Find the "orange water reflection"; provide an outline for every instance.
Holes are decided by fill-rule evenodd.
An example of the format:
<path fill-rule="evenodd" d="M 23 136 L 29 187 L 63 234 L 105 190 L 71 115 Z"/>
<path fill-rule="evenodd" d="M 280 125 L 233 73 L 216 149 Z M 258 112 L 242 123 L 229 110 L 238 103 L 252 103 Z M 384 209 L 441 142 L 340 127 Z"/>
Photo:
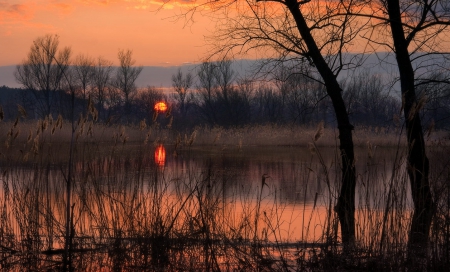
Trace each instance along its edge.
<path fill-rule="evenodd" d="M 90 160 L 76 161 L 74 169 L 74 178 L 72 202 L 74 241 L 77 250 L 92 249 L 91 259 L 106 260 L 111 263 L 91 261 L 90 269 L 83 267 L 78 271 L 112 271 L 102 267 L 118 265 L 148 268 L 154 254 L 153 248 L 165 244 L 177 243 L 177 249 L 171 248 L 171 262 L 202 266 L 210 261 L 210 249 L 222 254 L 216 259 L 218 264 L 231 265 L 235 261 L 238 270 L 239 260 L 226 259 L 250 249 L 256 240 L 278 251 L 273 253 L 295 261 L 300 243 L 320 244 L 329 241 L 329 237 L 339 241 L 340 234 L 334 209 L 337 186 L 332 183 L 328 186 L 320 164 L 306 163 L 304 158 L 285 156 L 272 152 L 268 155 L 252 152 L 246 153 L 228 154 L 223 151 L 216 153 L 191 153 L 187 156 L 171 156 L 166 160 L 166 151 L 164 145 L 159 145 L 154 149 L 138 149 L 140 156 L 135 155 L 116 157 L 103 156 Z M 7 216 L 3 229 L 7 231 L 9 225 L 18 241 L 30 234 L 36 234 L 29 246 L 24 252 L 37 252 L 49 249 L 64 249 L 64 241 L 57 235 L 65 221 L 64 173 L 58 168 L 48 168 L 44 167 L 28 169 L 21 168 L 12 169 L 0 178 L 8 184 L 7 191 L 0 187 L 0 203 L 5 203 L 5 208 L 0 208 Z M 391 244 L 400 244 L 407 239 L 407 227 L 410 217 L 409 208 L 396 210 L 394 206 L 386 215 L 384 189 L 376 187 L 385 181 L 378 178 L 379 168 L 371 168 L 363 173 L 368 173 L 358 187 L 356 226 L 358 242 L 368 245 L 376 245 L 383 235 L 382 228 L 388 234 L 383 239 Z M 261 189 L 261 173 L 270 173 L 269 177 Z M 405 196 L 397 195 L 399 204 L 410 203 Z M 97 251 L 96 244 L 113 249 L 107 252 Z M 205 241 L 217 241 L 211 244 L 205 249 Z M 370 194 L 374 199 L 361 198 Z M 155 163 L 151 163 L 153 151 Z M 332 165 L 328 160 L 326 156 L 326 165 Z"/>
<path fill-rule="evenodd" d="M 154 154 L 155 160 L 156 165 L 163 167 L 165 165 L 166 155 L 166 151 L 163 145 L 159 145 L 156 149 Z"/>

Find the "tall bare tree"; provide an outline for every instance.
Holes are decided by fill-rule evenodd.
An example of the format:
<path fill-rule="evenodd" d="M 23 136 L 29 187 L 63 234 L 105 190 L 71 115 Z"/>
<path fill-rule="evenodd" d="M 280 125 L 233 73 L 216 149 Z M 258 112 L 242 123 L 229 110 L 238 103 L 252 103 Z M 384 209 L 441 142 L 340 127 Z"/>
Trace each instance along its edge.
<path fill-rule="evenodd" d="M 372 24 L 365 36 L 377 49 L 392 51 L 396 57 L 402 96 L 402 107 L 405 119 L 408 147 L 408 163 L 407 170 L 410 181 L 414 210 L 408 242 L 410 260 L 415 261 L 417 256 L 426 257 L 427 248 L 434 207 L 433 197 L 431 193 L 429 177 L 429 165 L 424 138 L 420 110 L 426 101 L 425 97 L 416 95 L 416 84 L 423 81 L 431 73 L 442 68 L 445 61 L 445 52 L 449 52 L 445 45 L 448 41 L 448 32 L 447 28 L 450 24 L 450 3 L 445 0 L 380 0 L 376 1 L 368 1 L 366 6 L 371 8 L 363 11 L 359 15 L 364 18 L 368 17 L 372 18 Z"/>
<path fill-rule="evenodd" d="M 339 130 L 339 148 L 341 153 L 342 173 L 342 184 L 337 204 L 335 208 L 341 225 L 342 239 L 346 249 L 353 245 L 355 238 L 355 190 L 356 182 L 352 133 L 353 127 L 350 123 L 345 103 L 342 97 L 342 89 L 336 78 L 342 70 L 350 68 L 356 63 L 344 56 L 350 44 L 364 25 L 362 21 L 355 21 L 352 13 L 356 14 L 364 7 L 356 4 L 361 1 L 324 1 L 272 0 L 252 1 L 248 0 L 236 1 L 224 0 L 214 1 L 210 0 L 207 4 L 213 12 L 224 11 L 221 16 L 215 16 L 220 20 L 217 31 L 212 40 L 217 54 L 235 52 L 243 52 L 260 49 L 264 56 L 281 63 L 294 60 L 309 62 L 320 77 L 332 102 Z M 267 51 L 274 54 L 267 56 Z"/>
<path fill-rule="evenodd" d="M 26 88 L 34 91 L 39 107 L 39 113 L 42 117 L 51 113 L 51 109 L 55 95 L 55 92 L 61 89 L 64 71 L 68 69 L 70 62 L 70 58 L 71 52 L 70 48 L 66 47 L 61 50 L 58 50 L 59 42 L 59 36 L 55 35 L 47 35 L 42 37 L 38 37 L 33 43 L 26 59 L 16 68 L 15 75 L 16 80 Z"/>
<path fill-rule="evenodd" d="M 217 98 L 215 94 L 217 82 L 216 81 L 216 65 L 212 62 L 203 62 L 199 67 L 197 72 L 198 84 L 197 88 L 198 92 L 198 97 L 200 101 L 197 104 L 197 109 L 201 117 L 211 126 L 215 125 L 218 121 L 216 112 L 215 103 Z"/>
<path fill-rule="evenodd" d="M 92 82 L 94 71 L 95 60 L 87 55 L 77 55 L 73 63 L 73 71 L 81 92 L 81 97 L 86 101 L 88 89 Z"/>
<path fill-rule="evenodd" d="M 105 119 L 104 113 L 104 109 L 106 101 L 108 94 L 108 90 L 111 86 L 112 74 L 114 70 L 113 65 L 112 67 L 112 62 L 107 60 L 102 57 L 98 57 L 96 65 L 92 68 L 94 69 L 93 73 L 92 84 L 92 94 L 93 98 L 97 105 L 97 109 L 99 113 L 99 119 L 101 120 Z"/>
<path fill-rule="evenodd" d="M 193 84 L 193 78 L 191 73 L 188 73 L 184 75 L 183 74 L 181 70 L 182 69 L 178 69 L 177 73 L 173 75 L 172 76 L 172 85 L 175 91 L 175 99 L 177 100 L 179 109 L 179 113 L 180 113 L 182 118 L 185 117 L 188 109 L 189 99 L 190 101 L 189 91 Z"/>
<path fill-rule="evenodd" d="M 118 57 L 120 64 L 117 70 L 116 77 L 114 83 L 115 87 L 123 94 L 125 106 L 125 114 L 128 122 L 128 115 L 130 111 L 130 105 L 131 95 L 136 92 L 137 88 L 136 87 L 135 82 L 141 72 L 143 68 L 142 66 L 137 67 L 133 67 L 136 61 L 132 59 L 132 50 L 119 50 Z"/>
<path fill-rule="evenodd" d="M 216 94 L 218 102 L 217 106 L 219 107 L 218 113 L 220 114 L 219 119 L 222 125 L 228 126 L 233 125 L 232 121 L 229 117 L 233 115 L 231 102 L 231 97 L 234 90 L 234 85 L 236 78 L 236 74 L 232 67 L 232 60 L 222 60 L 216 63 L 216 67 L 215 80 L 217 84 Z"/>

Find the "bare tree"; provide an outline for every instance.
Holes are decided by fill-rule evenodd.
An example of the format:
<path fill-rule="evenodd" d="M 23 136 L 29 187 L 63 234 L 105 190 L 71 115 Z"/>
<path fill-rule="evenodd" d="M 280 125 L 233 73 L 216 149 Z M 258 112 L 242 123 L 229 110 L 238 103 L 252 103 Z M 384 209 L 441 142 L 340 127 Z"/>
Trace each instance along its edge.
<path fill-rule="evenodd" d="M 107 123 L 112 122 L 117 122 L 124 118 L 121 114 L 124 112 L 121 109 L 122 103 L 124 99 L 124 96 L 122 92 L 118 89 L 111 85 L 106 87 L 107 95 L 106 94 L 105 106 L 104 111 L 105 109 L 105 120 Z M 128 115 L 127 118 L 128 120 Z"/>
<path fill-rule="evenodd" d="M 27 59 L 22 62 L 22 64 L 17 66 L 15 73 L 15 79 L 26 88 L 34 91 L 35 96 L 38 103 L 38 110 L 41 117 L 45 116 L 51 113 L 51 109 L 54 98 L 54 93 L 61 89 L 61 85 L 63 77 L 63 73 L 67 70 L 69 65 L 71 52 L 70 48 L 66 47 L 58 51 L 59 41 L 59 37 L 56 35 L 47 35 L 42 37 L 38 37 L 33 43 L 28 54 Z"/>
<path fill-rule="evenodd" d="M 429 178 L 429 162 L 426 151 L 421 118 L 419 113 L 425 102 L 425 96 L 419 97 L 416 93 L 416 84 L 418 80 L 427 77 L 427 71 L 439 70 L 443 65 L 444 53 L 449 50 L 443 45 L 448 36 L 446 29 L 450 24 L 450 7 L 448 1 L 442 0 L 380 0 L 375 3 L 367 2 L 372 9 L 366 10 L 359 15 L 364 18 L 369 17 L 373 20 L 371 27 L 365 36 L 375 47 L 388 50 L 394 53 L 397 62 L 402 98 L 402 107 L 405 119 L 408 147 L 408 165 L 407 170 L 410 181 L 414 209 L 408 243 L 409 257 L 414 268 L 416 257 L 426 258 L 427 248 L 434 207 Z"/>
<path fill-rule="evenodd" d="M 197 88 L 198 94 L 197 110 L 202 118 L 211 126 L 217 124 L 218 120 L 216 114 L 216 110 L 215 105 L 217 98 L 215 94 L 216 89 L 217 85 L 216 78 L 216 65 L 212 62 L 203 62 L 200 66 L 197 72 L 198 84 Z"/>
<path fill-rule="evenodd" d="M 231 101 L 231 96 L 234 91 L 234 86 L 236 75 L 235 71 L 231 68 L 232 62 L 231 60 L 221 60 L 214 65 L 216 65 L 215 80 L 217 84 L 216 94 L 218 102 L 216 106 L 218 107 L 217 112 L 219 119 L 220 124 L 227 126 L 233 125 L 232 120 L 230 117 L 233 116 Z"/>
<path fill-rule="evenodd" d="M 81 97 L 86 101 L 88 89 L 89 86 L 92 82 L 94 71 L 95 60 L 88 56 L 84 55 L 77 55 L 73 63 L 73 65 L 74 75 L 77 81 L 77 86 L 78 84 L 81 92 Z"/>
<path fill-rule="evenodd" d="M 188 110 L 188 106 L 191 99 L 189 95 L 189 91 L 193 84 L 193 78 L 190 72 L 185 75 L 184 76 L 180 69 L 178 69 L 177 73 L 174 75 L 172 75 L 172 85 L 175 91 L 175 96 L 174 96 L 178 104 L 179 114 L 180 112 L 181 118 L 187 117 L 186 116 Z"/>
<path fill-rule="evenodd" d="M 237 87 L 232 90 L 229 95 L 230 115 L 231 123 L 236 126 L 245 125 L 251 121 L 252 101 L 254 98 L 255 89 L 255 85 L 253 81 L 247 78 L 237 79 Z"/>
<path fill-rule="evenodd" d="M 319 102 L 320 95 L 316 94 L 321 92 L 321 84 L 314 79 L 309 66 L 304 63 L 292 68 L 284 65 L 276 70 L 276 83 L 282 95 L 283 103 L 286 108 L 286 112 L 287 116 L 292 123 L 306 124 L 314 121 L 312 114 Z M 286 70 L 290 72 L 286 74 Z M 326 95 L 322 94 L 322 98 Z"/>
<path fill-rule="evenodd" d="M 216 54 L 239 52 L 261 49 L 266 55 L 271 51 L 275 64 L 291 60 L 306 61 L 313 65 L 320 77 L 332 102 L 338 125 L 342 167 L 342 185 L 335 209 L 338 215 L 342 232 L 342 240 L 346 249 L 353 245 L 355 238 L 355 190 L 356 182 L 352 133 L 353 127 L 350 123 L 345 103 L 342 97 L 342 89 L 336 78 L 342 70 L 351 68 L 356 63 L 344 56 L 349 44 L 358 33 L 360 28 L 364 26 L 364 22 L 355 20 L 351 13 L 357 13 L 364 7 L 355 4 L 361 1 L 302 1 L 292 0 L 238 1 L 220 0 L 207 2 L 213 12 L 224 11 L 222 17 L 216 16 L 221 21 L 217 24 L 219 28 L 212 39 Z"/>
<path fill-rule="evenodd" d="M 133 67 L 136 61 L 132 59 L 132 50 L 119 50 L 118 56 L 120 63 L 117 71 L 116 76 L 114 83 L 115 87 L 123 93 L 124 101 L 125 105 L 125 115 L 128 122 L 128 116 L 130 109 L 130 102 L 131 96 L 137 89 L 135 83 L 136 80 L 143 68 L 142 66 L 138 67 Z"/>
<path fill-rule="evenodd" d="M 114 68 L 113 70 L 112 62 L 105 59 L 101 57 L 98 57 L 97 64 L 93 67 L 92 86 L 92 98 L 97 105 L 97 109 L 99 113 L 99 120 L 105 120 L 104 111 L 106 101 L 108 94 L 108 90 L 111 86 L 112 75 Z"/>
<path fill-rule="evenodd" d="M 257 89 L 255 93 L 256 115 L 256 122 L 268 122 L 272 124 L 279 124 L 284 122 L 283 116 L 284 110 L 284 106 L 282 96 L 280 91 L 267 84 L 260 84 Z"/>
<path fill-rule="evenodd" d="M 379 126 L 386 125 L 387 121 L 392 119 L 393 116 L 400 107 L 400 103 L 390 95 L 388 88 L 388 84 L 384 82 L 380 75 L 370 73 L 369 70 L 363 70 L 360 72 L 353 74 L 349 82 L 346 82 L 344 86 L 344 98 L 348 106 L 349 115 L 353 116 L 354 123 L 361 124 Z"/>
<path fill-rule="evenodd" d="M 436 129 L 448 129 L 450 124 L 449 120 L 450 118 L 450 77 L 449 70 L 438 70 L 433 72 L 428 79 L 417 83 L 416 90 L 419 97 L 423 96 L 427 96 L 427 102 L 424 108 L 424 122 L 430 124 L 429 127 L 435 126 Z"/>

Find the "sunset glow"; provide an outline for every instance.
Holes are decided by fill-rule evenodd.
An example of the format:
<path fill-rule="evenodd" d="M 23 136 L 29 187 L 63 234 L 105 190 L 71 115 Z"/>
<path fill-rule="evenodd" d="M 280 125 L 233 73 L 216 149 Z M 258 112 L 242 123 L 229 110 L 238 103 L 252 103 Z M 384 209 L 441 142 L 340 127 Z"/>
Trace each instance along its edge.
<path fill-rule="evenodd" d="M 60 36 L 60 47 L 66 46 L 71 47 L 73 56 L 84 54 L 95 58 L 102 57 L 118 65 L 117 54 L 119 49 L 131 49 L 137 65 L 152 66 L 176 66 L 188 63 L 197 63 L 203 61 L 211 49 L 204 37 L 209 37 L 217 31 L 214 16 L 205 16 L 199 9 L 195 14 L 184 17 L 182 15 L 187 9 L 200 2 L 192 0 L 93 0 L 55 1 L 41 0 L 0 0 L 0 50 L 7 53 L 0 54 L 0 66 L 9 65 L 17 65 L 25 59 L 34 40 L 47 34 L 55 34 Z M 249 3 L 243 2 L 229 7 L 231 12 L 245 12 Z M 265 2 L 264 6 L 275 10 L 283 11 L 282 7 L 279 3 Z M 257 58 L 261 52 L 247 52 L 245 58 Z M 316 7 L 311 3 L 308 7 Z M 209 6 L 201 6 L 207 10 Z"/>
<path fill-rule="evenodd" d="M 206 17 L 196 16 L 194 24 L 187 26 L 183 19 L 174 22 L 173 17 L 178 13 L 179 9 L 189 4 L 191 1 L 171 1 L 162 7 L 161 1 L 145 0 L 76 0 L 72 1 L 22 0 L 0 0 L 0 51 L 0 65 L 15 65 L 20 63 L 26 56 L 33 41 L 38 37 L 48 34 L 56 34 L 60 36 L 60 46 L 71 46 L 73 55 L 86 54 L 95 58 L 102 56 L 117 65 L 117 53 L 119 49 L 131 49 L 138 65 L 156 65 L 160 66 L 179 65 L 186 63 L 198 62 L 204 55 L 205 49 L 204 35 L 208 32 L 209 21 Z"/>

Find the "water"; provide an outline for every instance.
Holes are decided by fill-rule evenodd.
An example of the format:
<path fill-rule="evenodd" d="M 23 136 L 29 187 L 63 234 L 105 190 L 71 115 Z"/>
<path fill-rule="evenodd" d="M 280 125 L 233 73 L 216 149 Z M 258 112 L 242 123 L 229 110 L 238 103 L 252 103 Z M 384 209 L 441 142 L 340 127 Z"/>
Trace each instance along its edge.
<path fill-rule="evenodd" d="M 223 255 L 237 245 L 248 246 L 258 241 L 275 245 L 301 243 L 323 244 L 332 239 L 339 240 L 338 223 L 333 208 L 336 203 L 340 184 L 339 157 L 335 149 L 323 147 L 313 152 L 306 147 L 261 147 L 217 146 L 176 149 L 172 146 L 134 146 L 130 144 L 109 147 L 79 146 L 75 157 L 71 202 L 72 247 L 82 251 L 96 252 L 96 265 L 103 265 L 97 258 L 102 254 L 109 256 L 106 262 L 112 262 L 121 256 L 106 250 L 112 246 L 133 254 L 145 244 L 149 245 L 150 259 L 165 259 L 168 250 L 155 251 L 155 241 L 173 241 L 166 246 L 176 253 L 174 243 L 184 250 L 196 248 L 205 254 L 198 241 L 221 241 Z M 67 158 L 59 156 L 39 156 L 27 163 L 5 163 L 0 194 L 2 221 L 1 242 L 19 252 L 40 252 L 64 248 L 66 214 Z M 396 157 L 396 149 L 385 148 L 369 155 L 365 149 L 357 149 L 357 231 L 358 239 L 368 244 L 379 238 L 382 229 L 390 225 L 397 235 L 394 239 L 405 239 L 404 225 L 394 226 L 390 223 L 408 220 L 411 202 L 408 196 L 408 184 L 404 174 L 404 156 Z M 147 243 L 135 242 L 150 238 Z"/>

